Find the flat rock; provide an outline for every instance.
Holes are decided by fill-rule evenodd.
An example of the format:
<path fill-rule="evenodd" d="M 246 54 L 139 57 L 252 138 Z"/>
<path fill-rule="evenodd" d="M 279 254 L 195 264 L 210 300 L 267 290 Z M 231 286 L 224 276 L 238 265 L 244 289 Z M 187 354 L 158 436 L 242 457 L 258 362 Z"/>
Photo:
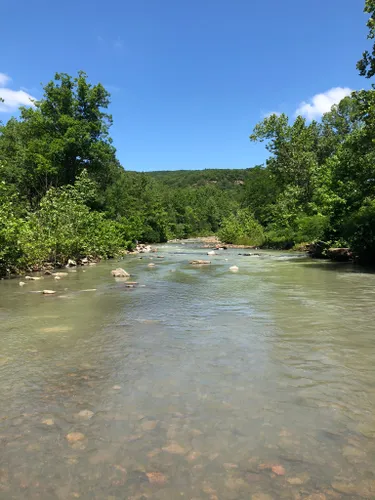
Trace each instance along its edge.
<path fill-rule="evenodd" d="M 146 474 L 150 483 L 153 484 L 162 485 L 166 483 L 167 481 L 167 476 L 160 472 L 147 472 Z"/>
<path fill-rule="evenodd" d="M 176 442 L 172 442 L 167 446 L 162 448 L 163 451 L 173 454 L 177 454 L 182 455 L 186 453 L 186 450 Z"/>
<path fill-rule="evenodd" d="M 239 268 L 236 266 L 232 266 L 228 269 L 232 272 L 235 273 L 239 271 Z"/>
<path fill-rule="evenodd" d="M 194 260 L 189 262 L 191 263 L 189 264 L 196 265 L 207 265 L 211 264 L 211 261 L 203 260 Z"/>
<path fill-rule="evenodd" d="M 46 295 L 52 295 L 56 293 L 57 292 L 53 290 L 49 290 L 45 289 L 47 290 L 43 290 L 43 294 Z"/>

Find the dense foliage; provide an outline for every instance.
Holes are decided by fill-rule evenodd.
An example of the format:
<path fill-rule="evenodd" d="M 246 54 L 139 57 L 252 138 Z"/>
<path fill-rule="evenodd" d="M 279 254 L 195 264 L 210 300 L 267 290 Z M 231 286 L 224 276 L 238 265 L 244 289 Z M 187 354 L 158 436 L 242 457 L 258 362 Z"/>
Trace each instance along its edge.
<path fill-rule="evenodd" d="M 344 99 L 318 121 L 307 122 L 301 115 L 291 122 L 285 114 L 269 116 L 256 125 L 250 137 L 251 141 L 265 142 L 270 155 L 265 165 L 244 169 L 137 173 L 125 171 L 119 163 L 110 136 L 111 117 L 107 112 L 110 101 L 110 95 L 101 84 L 90 84 L 85 73 L 81 72 L 74 78 L 65 74 L 56 74 L 54 79 L 45 86 L 42 99 L 20 110 L 20 116 L 0 125 L 0 275 L 40 267 L 47 262 L 64 265 L 69 258 L 81 258 L 85 256 L 110 257 L 140 241 L 162 242 L 168 239 L 217 233 L 222 240 L 229 243 L 289 248 L 296 244 L 324 240 L 327 246 L 350 246 L 360 261 L 375 263 L 375 89 L 361 90 Z M 361 75 L 371 79 L 375 73 L 375 43 L 371 51 L 365 51 L 357 66 Z M 375 37 L 375 0 L 365 0 L 365 10 L 370 16 L 368 23 L 370 41 Z"/>

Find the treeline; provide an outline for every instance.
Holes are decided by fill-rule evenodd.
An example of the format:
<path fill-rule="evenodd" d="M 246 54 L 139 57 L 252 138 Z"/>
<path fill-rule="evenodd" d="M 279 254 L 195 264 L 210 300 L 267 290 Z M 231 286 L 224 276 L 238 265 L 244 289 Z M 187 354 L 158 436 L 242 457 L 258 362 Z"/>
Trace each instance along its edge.
<path fill-rule="evenodd" d="M 44 87 L 43 97 L 29 108 L 21 107 L 19 117 L 0 125 L 0 275 L 31 269 L 39 269 L 47 262 L 63 266 L 69 258 L 96 257 L 111 257 L 126 249 L 131 249 L 137 241 L 154 243 L 179 238 L 217 233 L 222 240 L 231 243 L 285 248 L 322 239 L 326 246 L 349 246 L 361 262 L 375 263 L 375 89 L 361 90 L 344 99 L 319 121 L 308 122 L 300 116 L 291 123 L 286 115 L 272 115 L 256 125 L 250 139 L 254 141 L 265 141 L 270 156 L 265 165 L 243 170 L 221 170 L 157 172 L 146 174 L 125 171 L 117 159 L 110 135 L 112 117 L 107 112 L 110 101 L 110 95 L 101 84 L 90 84 L 85 73 L 81 72 L 74 78 L 62 72 Z M 375 49 L 370 53 L 366 51 L 356 67 L 364 77 L 371 78 L 375 75 Z M 371 15 L 368 23 L 370 40 L 375 37 L 375 0 L 367 0 L 365 10 Z"/>

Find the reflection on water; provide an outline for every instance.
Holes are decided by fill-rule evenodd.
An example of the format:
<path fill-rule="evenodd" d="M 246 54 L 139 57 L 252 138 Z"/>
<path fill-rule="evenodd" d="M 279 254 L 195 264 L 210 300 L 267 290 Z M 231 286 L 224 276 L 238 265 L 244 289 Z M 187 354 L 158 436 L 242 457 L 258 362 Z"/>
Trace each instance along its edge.
<path fill-rule="evenodd" d="M 375 498 L 375 309 L 375 275 L 340 265 L 310 261 L 292 254 L 264 253 L 259 257 L 238 256 L 238 250 L 223 251 L 212 259 L 212 265 L 192 268 L 188 263 L 192 256 L 205 259 L 204 251 L 193 245 L 170 245 L 160 248 L 164 260 L 154 258 L 155 268 L 148 268 L 149 257 L 128 256 L 120 263 L 109 262 L 72 272 L 56 283 L 50 277 L 20 287 L 17 280 L 0 282 L 0 443 L 0 499 L 166 499 L 298 499 Z M 128 288 L 110 276 L 110 270 L 120 264 L 144 287 Z M 54 288 L 58 294 L 48 297 L 34 292 L 44 288 Z M 241 268 L 236 275 L 227 271 L 232 264 Z"/>

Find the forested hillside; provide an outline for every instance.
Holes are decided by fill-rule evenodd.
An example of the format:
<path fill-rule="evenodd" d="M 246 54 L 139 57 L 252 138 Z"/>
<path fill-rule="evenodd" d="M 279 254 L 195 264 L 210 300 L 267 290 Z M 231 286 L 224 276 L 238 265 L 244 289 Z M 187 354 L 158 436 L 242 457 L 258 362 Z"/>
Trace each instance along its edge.
<path fill-rule="evenodd" d="M 216 169 L 194 170 L 157 171 L 149 172 L 146 174 L 172 188 L 177 188 L 196 187 L 212 185 L 224 190 L 231 189 L 236 189 L 237 186 L 243 185 L 246 178 L 247 173 L 249 169 Z"/>
<path fill-rule="evenodd" d="M 19 118 L 13 118 L 0 126 L 0 275 L 33 268 L 38 270 L 46 261 L 61 266 L 70 258 L 80 258 L 87 255 L 110 257 L 127 248 L 131 248 L 136 241 L 162 242 L 168 239 L 217 233 L 222 240 L 231 243 L 261 245 L 282 248 L 305 242 L 324 240 L 326 246 L 350 246 L 360 262 L 375 263 L 375 89 L 360 90 L 345 98 L 319 121 L 308 122 L 300 116 L 291 121 L 285 114 L 269 116 L 256 125 L 250 137 L 251 141 L 264 142 L 270 155 L 265 165 L 248 169 L 158 172 L 143 173 L 127 172 L 119 163 L 110 135 L 112 116 L 107 113 L 111 96 L 101 84 L 90 84 L 85 73 L 81 72 L 75 78 L 63 73 L 56 74 L 54 80 L 45 85 L 43 97 L 32 106 L 21 108 Z M 364 77 L 371 79 L 375 73 L 374 52 L 365 52 L 356 67 Z M 369 14 L 369 39 L 374 37 L 375 0 L 366 0 L 366 10 Z"/>

